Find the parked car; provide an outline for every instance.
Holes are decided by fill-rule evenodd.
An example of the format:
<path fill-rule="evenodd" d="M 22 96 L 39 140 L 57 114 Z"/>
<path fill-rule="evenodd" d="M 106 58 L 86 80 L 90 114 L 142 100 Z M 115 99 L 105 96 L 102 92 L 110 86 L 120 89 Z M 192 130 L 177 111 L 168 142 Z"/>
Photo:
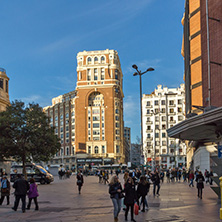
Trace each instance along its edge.
<path fill-rule="evenodd" d="M 40 182 L 40 184 L 45 184 L 45 183 L 49 184 L 54 181 L 54 179 L 53 175 L 49 173 L 46 169 L 39 165 L 37 165 L 33 163 L 26 165 L 26 170 L 28 182 L 31 178 L 34 178 L 36 182 Z M 18 164 L 19 165 L 13 165 L 11 166 L 10 175 L 10 181 L 13 182 L 14 182 L 18 174 L 22 174 L 23 169 L 22 165 Z"/>

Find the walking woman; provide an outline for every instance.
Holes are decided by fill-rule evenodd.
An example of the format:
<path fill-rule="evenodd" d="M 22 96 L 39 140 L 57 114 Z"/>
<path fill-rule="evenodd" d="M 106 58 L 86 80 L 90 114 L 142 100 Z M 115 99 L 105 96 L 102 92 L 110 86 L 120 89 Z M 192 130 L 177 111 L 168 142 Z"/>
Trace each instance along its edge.
<path fill-rule="evenodd" d="M 143 204 L 143 209 L 140 211 L 145 212 L 145 206 L 146 204 L 148 209 L 148 205 L 146 199 L 146 195 L 148 194 L 150 187 L 150 185 L 148 181 L 147 181 L 145 176 L 141 176 L 140 179 L 137 189 L 137 196 L 138 198 L 141 197 L 141 204 Z"/>
<path fill-rule="evenodd" d="M 32 200 L 34 200 L 35 206 L 35 210 L 39 210 L 38 202 L 37 201 L 37 197 L 39 196 L 37 188 L 37 186 L 34 179 L 32 177 L 30 180 L 30 188 L 28 194 L 29 201 L 26 209 L 29 210 L 30 210 Z"/>
<path fill-rule="evenodd" d="M 1 195 L 0 204 L 1 206 L 3 202 L 5 197 L 7 198 L 7 205 L 11 204 L 10 203 L 9 199 L 10 195 L 10 182 L 8 180 L 6 175 L 3 175 L 2 179 L 1 180 Z"/>
<path fill-rule="evenodd" d="M 83 176 L 80 171 L 79 171 L 76 178 L 77 179 L 77 183 L 79 194 L 81 194 L 81 189 L 83 185 L 84 182 L 83 177 Z"/>
<path fill-rule="evenodd" d="M 118 217 L 119 213 L 121 210 L 121 199 L 123 196 L 122 191 L 122 187 L 119 181 L 117 176 L 113 176 L 111 179 L 111 180 L 109 184 L 109 191 L 110 197 L 112 200 L 114 208 L 114 221 L 116 222 L 118 221 Z"/>
<path fill-rule="evenodd" d="M 199 173 L 196 177 L 197 186 L 198 192 L 198 196 L 197 194 L 198 198 L 202 199 L 202 191 L 204 187 L 204 182 L 203 184 L 204 180 L 204 177 L 201 171 L 199 171 Z"/>
<path fill-rule="evenodd" d="M 135 185 L 133 180 L 130 176 L 127 180 L 127 182 L 125 184 L 124 193 L 125 191 L 125 196 L 124 203 L 126 206 L 127 207 L 125 213 L 125 219 L 127 222 L 128 211 L 129 213 L 129 208 L 132 208 L 130 209 L 131 211 L 131 221 L 134 221 L 135 222 L 134 217 L 134 204 L 137 200 L 137 197 L 135 189 Z"/>

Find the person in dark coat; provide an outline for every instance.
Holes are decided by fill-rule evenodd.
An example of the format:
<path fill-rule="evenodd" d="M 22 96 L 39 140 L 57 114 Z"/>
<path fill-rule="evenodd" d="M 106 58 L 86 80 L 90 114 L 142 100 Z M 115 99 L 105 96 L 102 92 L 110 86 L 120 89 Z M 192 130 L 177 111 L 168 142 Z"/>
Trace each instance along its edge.
<path fill-rule="evenodd" d="M 137 194 L 138 200 L 141 196 L 142 200 L 141 198 L 141 204 L 143 204 L 143 209 L 140 211 L 145 212 L 145 206 L 147 204 L 147 206 L 148 209 L 148 205 L 147 203 L 146 200 L 146 195 L 148 194 L 150 187 L 150 183 L 147 181 L 145 176 L 141 176 L 140 179 L 137 189 Z"/>
<path fill-rule="evenodd" d="M 125 195 L 124 204 L 126 205 L 125 218 L 126 222 L 127 221 L 128 211 L 129 213 L 129 208 L 131 208 L 131 221 L 134 221 L 135 222 L 134 217 L 134 205 L 137 200 L 137 197 L 135 189 L 135 185 L 133 180 L 130 176 L 127 180 L 127 183 L 126 181 L 124 189 Z"/>
<path fill-rule="evenodd" d="M 159 174 L 156 170 L 155 175 L 154 173 L 152 177 L 153 185 L 153 195 L 156 196 L 154 195 L 160 196 L 159 192 L 160 188 L 160 179 Z M 157 193 L 156 190 L 156 186 L 157 188 Z"/>
<path fill-rule="evenodd" d="M 76 178 L 77 179 L 77 183 L 79 194 L 81 194 L 81 189 L 83 185 L 84 182 L 83 177 L 83 176 L 80 171 L 79 171 Z"/>
<path fill-rule="evenodd" d="M 112 177 L 110 182 L 109 185 L 109 191 L 110 197 L 112 200 L 114 208 L 114 221 L 116 222 L 118 221 L 118 217 L 119 213 L 121 210 L 121 198 L 123 198 L 122 189 L 122 187 L 119 181 L 117 176 L 116 175 Z"/>
<path fill-rule="evenodd" d="M 28 182 L 23 178 L 21 174 L 16 175 L 18 176 L 17 180 L 15 182 L 14 181 L 13 188 L 15 188 L 15 193 L 14 191 L 15 197 L 14 207 L 11 208 L 15 211 L 16 211 L 18 207 L 20 199 L 21 199 L 22 203 L 22 210 L 23 214 L 25 212 L 26 204 L 26 197 L 27 191 L 28 191 L 30 187 Z"/>
<path fill-rule="evenodd" d="M 1 180 L 1 195 L 0 204 L 1 206 L 3 202 L 5 197 L 7 198 L 7 205 L 11 204 L 10 203 L 9 199 L 10 195 L 10 182 L 8 180 L 6 175 L 3 175 L 2 179 Z"/>
<path fill-rule="evenodd" d="M 201 171 L 199 171 L 199 173 L 196 177 L 197 186 L 198 192 L 198 196 L 197 194 L 198 198 L 202 199 L 202 191 L 204 187 L 204 182 L 203 184 L 204 180 L 204 177 Z"/>

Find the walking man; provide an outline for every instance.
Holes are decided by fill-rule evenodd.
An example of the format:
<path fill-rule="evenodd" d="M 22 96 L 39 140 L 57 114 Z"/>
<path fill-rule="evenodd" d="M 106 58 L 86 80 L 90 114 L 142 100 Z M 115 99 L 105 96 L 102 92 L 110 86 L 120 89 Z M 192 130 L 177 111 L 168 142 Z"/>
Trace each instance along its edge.
<path fill-rule="evenodd" d="M 15 190 L 14 195 L 15 193 L 15 198 L 14 207 L 11 208 L 15 211 L 16 211 L 18 207 L 20 199 L 21 199 L 22 203 L 22 212 L 25 213 L 26 203 L 26 196 L 27 192 L 29 189 L 29 183 L 23 178 L 21 174 L 18 174 L 18 179 L 14 182 L 13 187 Z"/>

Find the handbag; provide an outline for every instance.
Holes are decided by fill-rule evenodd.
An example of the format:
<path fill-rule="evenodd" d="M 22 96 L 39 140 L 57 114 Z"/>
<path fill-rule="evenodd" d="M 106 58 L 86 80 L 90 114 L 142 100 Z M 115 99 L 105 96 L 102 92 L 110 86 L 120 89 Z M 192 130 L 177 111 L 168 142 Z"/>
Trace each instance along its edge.
<path fill-rule="evenodd" d="M 139 214 L 139 207 L 137 203 L 135 203 L 134 206 L 134 214 L 137 215 Z"/>
<path fill-rule="evenodd" d="M 4 193 L 6 193 L 8 190 L 8 188 L 1 188 L 1 192 Z"/>

